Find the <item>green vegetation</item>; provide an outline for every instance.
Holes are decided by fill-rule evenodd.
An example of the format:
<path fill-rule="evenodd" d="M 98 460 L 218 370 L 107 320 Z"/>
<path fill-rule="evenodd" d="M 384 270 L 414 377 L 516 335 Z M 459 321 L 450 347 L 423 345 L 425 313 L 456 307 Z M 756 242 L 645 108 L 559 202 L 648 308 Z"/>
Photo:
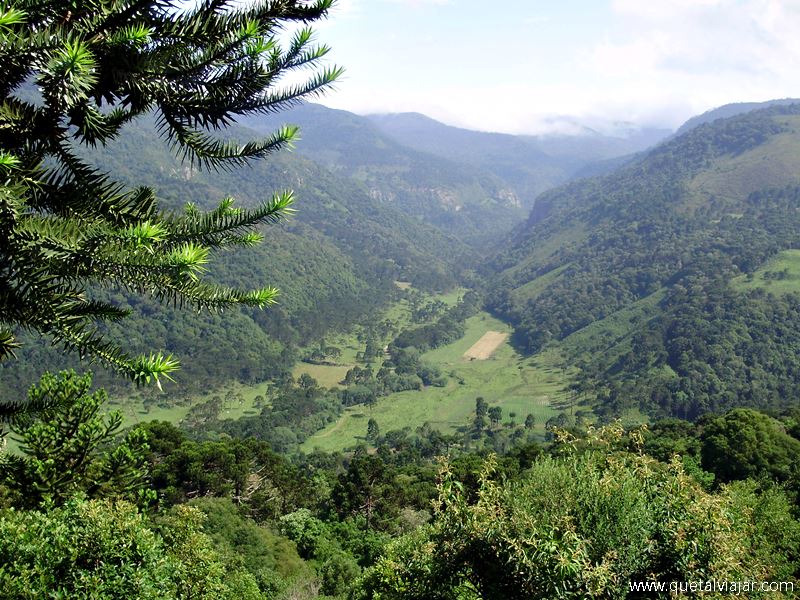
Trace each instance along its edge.
<path fill-rule="evenodd" d="M 382 204 L 401 207 L 404 212 L 447 233 L 478 250 L 495 241 L 512 229 L 525 215 L 521 199 L 507 178 L 482 168 L 416 150 L 407 144 L 400 144 L 373 124 L 369 118 L 312 104 L 302 104 L 285 116 L 245 120 L 243 124 L 258 131 L 270 131 L 287 121 L 299 125 L 303 132 L 303 141 L 297 151 L 317 163 L 357 181 L 370 190 L 370 194 Z M 530 201 L 533 196 L 526 196 L 525 200 Z"/>
<path fill-rule="evenodd" d="M 482 396 L 502 407 L 506 423 L 511 420 L 510 413 L 517 413 L 517 423 L 523 423 L 526 414 L 534 414 L 540 436 L 544 435 L 545 422 L 569 407 L 571 395 L 568 390 L 569 374 L 561 368 L 559 358 L 554 353 L 527 360 L 515 351 L 507 341 L 486 361 L 464 359 L 463 354 L 488 331 L 511 332 L 509 326 L 485 313 L 480 313 L 466 320 L 466 332 L 459 340 L 421 355 L 421 359 L 435 366 L 449 378 L 445 387 L 428 386 L 418 391 L 397 392 L 379 399 L 371 407 L 359 406 L 347 407 L 337 421 L 307 440 L 302 446 L 307 452 L 317 448 L 327 451 L 338 451 L 363 441 L 366 435 L 368 419 L 373 418 L 383 431 L 400 430 L 406 427 L 415 428 L 427 423 L 432 427 L 443 432 L 454 432 L 471 422 L 476 397 Z"/>
<path fill-rule="evenodd" d="M 176 401 L 186 394 L 194 395 L 235 383 L 252 384 L 288 373 L 306 347 L 369 320 L 372 314 L 393 303 L 401 292 L 392 282 L 399 276 L 412 280 L 417 290 L 454 290 L 454 277 L 467 261 L 459 243 L 370 198 L 363 188 L 294 155 L 274 157 L 268 164 L 258 164 L 249 169 L 211 175 L 194 172 L 189 180 L 169 174 L 182 171 L 178 161 L 156 145 L 156 135 L 146 123 L 129 127 L 129 136 L 109 145 L 102 156 L 94 157 L 104 168 L 163 190 L 169 204 L 178 207 L 177 200 L 192 197 L 202 207 L 211 206 L 212 199 L 229 187 L 237 189 L 244 207 L 257 203 L 265 186 L 278 189 L 292 185 L 301 200 L 289 227 L 269 229 L 269 242 L 243 252 L 220 254 L 208 275 L 223 286 L 244 287 L 254 280 L 267 280 L 282 291 L 277 303 L 266 312 L 233 309 L 223 314 L 197 314 L 162 306 L 158 302 L 116 290 L 106 295 L 121 307 L 133 311 L 123 323 L 108 325 L 106 338 L 123 341 L 133 350 L 144 352 L 156 347 L 167 353 L 192 357 L 175 376 L 177 386 L 165 385 L 165 391 Z M 54 370 L 78 366 L 33 336 L 25 336 L 26 347 L 16 352 L 21 360 L 0 365 L 4 380 L 9 382 L 0 395 L 17 396 L 36 380 L 42 367 Z M 96 379 L 108 388 L 122 389 L 119 381 L 99 371 Z M 148 163 L 136 164 L 129 156 L 146 156 Z M 158 321 L 148 317 L 156 312 L 162 317 Z"/>
<path fill-rule="evenodd" d="M 491 265 L 498 272 L 488 299 L 489 310 L 514 324 L 518 346 L 533 354 L 552 347 L 562 353 L 567 364 L 580 368 L 575 390 L 596 396 L 595 412 L 603 418 L 640 413 L 654 417 L 671 415 L 691 419 L 707 412 L 723 412 L 739 405 L 782 410 L 798 401 L 796 351 L 800 330 L 792 315 L 797 310 L 795 248 L 800 247 L 800 191 L 796 148 L 800 147 L 800 106 L 794 104 L 771 107 L 698 126 L 669 141 L 608 176 L 575 182 L 543 195 L 512 246 L 493 259 Z"/>
<path fill-rule="evenodd" d="M 73 429 L 95 436 L 109 428 L 95 426 L 103 393 L 88 394 L 87 378 L 45 377 L 33 403 L 48 404 L 42 397 L 53 398 L 56 408 L 17 426 L 29 443 L 23 446 L 20 461 L 55 459 L 53 473 L 69 475 L 60 493 L 37 497 L 17 494 L 19 471 L 5 470 L 0 485 L 0 578 L 7 597 L 33 598 L 56 590 L 63 594 L 112 597 L 119 591 L 136 597 L 265 598 L 370 597 L 406 598 L 551 597 L 557 588 L 566 597 L 626 594 L 629 581 L 675 581 L 700 577 L 791 581 L 800 571 L 800 524 L 794 515 L 800 459 L 797 412 L 777 420 L 752 410 L 738 410 L 694 424 L 672 420 L 626 434 L 619 425 L 587 431 L 575 420 L 572 433 L 555 429 L 555 441 L 546 448 L 519 436 L 500 457 L 472 451 L 429 427 L 418 428 L 413 437 L 403 431 L 383 432 L 376 419 L 368 420 L 365 433 L 378 448 L 373 455 L 360 446 L 351 456 L 316 454 L 291 461 L 254 437 L 196 441 L 168 423 L 152 422 L 128 434 L 143 443 L 133 453 L 111 446 L 105 455 L 93 441 L 85 463 L 71 460 L 74 441 L 68 436 L 50 445 L 34 442 L 48 431 Z M 480 397 L 471 404 L 492 437 L 501 437 L 510 407 Z M 134 455 L 138 474 L 121 487 L 111 484 L 122 479 L 104 467 Z M 470 332 L 478 322 L 495 328 L 499 324 L 482 314 L 470 318 Z M 453 359 L 458 351 L 452 343 L 432 351 Z M 446 452 L 450 463 L 438 469 L 432 460 Z M 538 426 L 534 414 L 525 419 L 526 431 Z M 140 508 L 120 497 L 138 498 Z M 460 349 L 479 336 L 459 341 Z"/>
<path fill-rule="evenodd" d="M 0 587 L 4 598 L 34 599 L 56 594 L 66 597 L 127 598 L 176 600 L 189 597 L 201 599 L 247 600 L 263 598 L 253 575 L 227 560 L 215 548 L 210 538 L 202 532 L 203 513 L 186 506 L 178 507 L 162 525 L 152 525 L 132 504 L 102 500 L 86 501 L 75 499 L 61 507 L 45 511 L 6 511 L 0 520 Z"/>
<path fill-rule="evenodd" d="M 122 416 L 123 427 L 130 427 L 140 423 L 154 420 L 171 422 L 177 424 L 188 416 L 193 408 L 207 403 L 215 398 L 220 398 L 220 419 L 237 419 L 247 415 L 257 414 L 266 402 L 268 383 L 248 385 L 234 382 L 208 393 L 180 397 L 148 390 L 140 390 L 127 397 L 113 398 L 109 401 L 109 407 L 119 411 Z"/>
<path fill-rule="evenodd" d="M 526 474 L 509 482 L 496 481 L 492 459 L 484 465 L 474 499 L 446 465 L 442 471 L 434 522 L 392 542 L 384 554 L 359 582 L 360 598 L 416 599 L 445 598 L 542 598 L 630 597 L 630 581 L 691 581 L 705 578 L 779 580 L 797 571 L 797 555 L 790 554 L 800 545 L 800 529 L 781 493 L 759 494 L 749 485 L 732 486 L 716 494 L 707 492 L 676 463 L 666 465 L 641 454 L 614 451 L 621 431 L 607 428 L 584 440 L 563 440 L 585 446 L 577 453 L 567 444 L 561 457 L 538 460 Z M 761 537 L 766 528 L 775 532 L 773 519 L 788 524 L 787 537 Z M 669 597 L 667 592 L 646 597 Z"/>
<path fill-rule="evenodd" d="M 341 75 L 341 68 L 317 68 L 310 79 L 289 89 L 276 89 L 276 80 L 301 68 L 317 67 L 329 48 L 312 44 L 312 29 L 298 30 L 285 50 L 280 48 L 277 33 L 287 21 L 311 22 L 326 16 L 331 0 L 280 8 L 205 5 L 175 14 L 156 0 L 132 5 L 121 3 L 78 6 L 65 17 L 62 10 L 47 3 L 7 3 L 2 8 L 0 59 L 5 65 L 0 81 L 0 169 L 3 179 L 0 261 L 0 360 L 12 357 L 19 344 L 13 330 L 26 330 L 49 336 L 54 343 L 113 368 L 140 385 L 175 372 L 179 363 L 169 355 L 152 352 L 133 358 L 102 335 L 97 322 L 117 322 L 130 313 L 115 302 L 90 293 L 96 287 L 116 287 L 148 294 L 162 302 L 216 310 L 236 305 L 261 308 L 274 302 L 277 290 L 268 286 L 248 292 L 202 280 L 211 251 L 233 246 L 252 246 L 262 239 L 255 226 L 279 221 L 291 211 L 292 192 L 281 192 L 250 210 L 235 207 L 228 196 L 207 213 L 188 202 L 183 214 L 163 210 L 154 190 L 137 182 L 129 188 L 83 159 L 76 148 L 103 146 L 119 136 L 124 125 L 147 113 L 156 119 L 162 137 L 193 166 L 216 169 L 245 164 L 292 144 L 297 128 L 282 128 L 266 139 L 239 144 L 222 141 L 208 133 L 228 126 L 238 115 L 273 112 L 324 90 Z"/>
<path fill-rule="evenodd" d="M 86 497 L 116 497 L 140 500 L 136 495 L 143 492 L 146 475 L 143 466 L 147 438 L 132 430 L 118 444 L 114 444 L 119 433 L 122 419 L 118 413 L 102 414 L 101 409 L 107 398 L 103 389 L 90 394 L 91 376 L 77 377 L 73 371 L 56 377 L 47 373 L 30 391 L 28 407 L 37 412 L 37 419 L 27 415 L 15 416 L 10 425 L 21 454 L 1 458 L 3 469 L 0 474 L 15 505 L 30 508 L 46 504 L 61 504 L 71 497 L 79 494 Z"/>
<path fill-rule="evenodd" d="M 289 142 L 297 129 L 264 114 L 327 86 L 340 71 L 325 68 L 305 84 L 274 91 L 280 72 L 318 63 L 327 49 L 313 47 L 305 24 L 326 15 L 332 0 L 247 4 L 225 0 L 177 9 L 158 0 L 63 5 L 18 1 L 0 7 L 0 54 L 8 63 L 0 79 L 0 230 L 0 325 L 33 331 L 0 335 L 0 357 L 16 351 L 19 360 L 3 362 L 0 423 L 10 429 L 10 447 L 0 430 L 0 599 L 54 597 L 279 600 L 629 598 L 633 581 L 764 580 L 795 582 L 800 575 L 800 296 L 795 281 L 800 279 L 800 106 L 782 105 L 698 126 L 630 162 L 610 176 L 576 181 L 539 197 L 527 223 L 513 230 L 511 244 L 487 260 L 486 251 L 519 220 L 529 194 L 584 163 L 590 147 L 580 156 L 541 156 L 544 141 L 442 129 L 438 140 L 419 139 L 415 151 L 382 134 L 368 119 L 301 103 L 292 114 L 308 128 L 304 154 L 241 167 Z M 35 337 L 39 331 L 112 365 L 140 384 L 174 372 L 171 352 L 186 358 L 174 385 L 134 389 L 106 372 L 90 375 L 38 373 L 69 365 L 70 360 Z M 293 198 L 287 191 L 264 203 L 263 190 L 291 188 L 304 198 L 297 219 L 263 231 L 255 226 L 284 217 Z M 264 234 L 271 243 L 207 263 L 210 249 L 252 244 Z M 264 279 L 285 292 L 276 306 L 273 287 L 251 293 L 237 291 Z M 203 309 L 235 305 L 227 314 L 181 311 L 183 301 Z M 275 128 L 279 133 L 263 142 L 243 142 Z M 229 143 L 210 137 L 218 127 L 228 128 Z M 122 346 L 145 357 L 137 361 L 121 354 Z M 237 189 L 239 210 L 223 195 Z M 515 156 L 492 156 L 502 148 L 517 148 Z"/>
<path fill-rule="evenodd" d="M 792 249 L 781 251 L 753 272 L 736 277 L 731 280 L 731 285 L 735 290 L 748 291 L 760 288 L 771 294 L 780 295 L 800 292 L 800 254 L 800 250 Z"/>

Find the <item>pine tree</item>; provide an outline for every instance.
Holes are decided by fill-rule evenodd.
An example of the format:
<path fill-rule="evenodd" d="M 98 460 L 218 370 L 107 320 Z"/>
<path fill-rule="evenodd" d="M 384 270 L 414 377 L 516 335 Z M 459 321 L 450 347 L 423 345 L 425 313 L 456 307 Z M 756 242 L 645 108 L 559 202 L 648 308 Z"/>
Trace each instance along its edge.
<path fill-rule="evenodd" d="M 116 441 L 122 426 L 122 414 L 116 411 L 106 414 L 103 409 L 108 397 L 104 390 L 91 392 L 91 375 L 78 376 L 73 372 L 62 372 L 58 376 L 47 373 L 29 392 L 31 406 L 38 408 L 36 417 L 18 415 L 10 426 L 20 442 L 20 454 L 3 457 L 8 463 L 0 463 L 0 482 L 7 486 L 15 505 L 31 508 L 47 503 L 61 504 L 78 491 L 87 497 L 128 497 L 133 500 L 153 498 L 155 494 L 146 492 L 147 471 L 145 465 L 147 435 L 141 430 L 135 429 L 127 433 L 123 441 Z"/>
<path fill-rule="evenodd" d="M 308 24 L 325 17 L 335 0 L 207 0 L 183 10 L 172 0 L 8 0 L 0 5 L 0 315 L 0 361 L 13 356 L 18 343 L 13 332 L 25 329 L 49 336 L 53 342 L 118 371 L 138 384 L 160 380 L 178 367 L 177 359 L 160 354 L 132 357 L 100 336 L 98 323 L 122 319 L 126 313 L 110 303 L 92 299 L 91 290 L 102 285 L 155 296 L 165 302 L 213 310 L 236 304 L 263 307 L 274 302 L 277 291 L 271 287 L 248 291 L 215 286 L 201 279 L 213 249 L 252 245 L 262 239 L 255 227 L 281 219 L 292 211 L 292 192 L 280 192 L 253 210 L 238 209 L 228 197 L 210 212 L 201 212 L 189 202 L 184 214 L 169 214 L 161 210 L 153 188 L 128 189 L 80 158 L 77 146 L 101 146 L 118 136 L 125 125 L 140 115 L 154 114 L 161 135 L 179 156 L 199 168 L 224 169 L 264 157 L 293 143 L 298 130 L 286 126 L 266 139 L 239 144 L 222 141 L 216 134 L 242 115 L 274 112 L 322 92 L 340 76 L 340 67 L 319 65 L 329 48 L 315 44 Z M 306 69 L 313 71 L 304 83 L 284 84 L 285 75 Z"/>
<path fill-rule="evenodd" d="M 375 442 L 379 439 L 380 431 L 378 424 L 376 420 L 371 417 L 368 422 L 367 432 L 366 439 Z"/>

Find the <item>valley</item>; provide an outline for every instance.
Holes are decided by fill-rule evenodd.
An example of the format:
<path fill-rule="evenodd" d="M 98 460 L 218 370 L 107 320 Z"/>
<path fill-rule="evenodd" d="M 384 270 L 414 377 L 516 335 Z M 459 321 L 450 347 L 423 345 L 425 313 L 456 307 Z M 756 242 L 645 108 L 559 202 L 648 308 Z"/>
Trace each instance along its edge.
<path fill-rule="evenodd" d="M 470 433 L 477 398 L 482 396 L 489 404 L 502 408 L 502 420 L 497 424 L 500 429 L 522 425 L 530 414 L 536 422 L 529 432 L 543 440 L 550 421 L 562 413 L 574 422 L 576 411 L 586 419 L 592 414 L 585 396 L 580 403 L 569 387 L 574 380 L 575 370 L 566 368 L 558 349 L 527 358 L 514 349 L 510 341 L 511 328 L 483 310 L 466 319 L 463 335 L 452 342 L 421 354 L 420 359 L 445 377 L 442 385 L 423 385 L 420 389 L 395 392 L 377 398 L 371 403 L 348 406 L 331 422 L 299 444 L 300 451 L 349 452 L 359 444 L 371 444 L 365 437 L 367 421 L 373 418 L 384 432 L 405 430 L 410 433 L 423 426 L 461 436 Z M 270 399 L 275 387 L 266 383 L 250 384 L 232 383 L 203 394 L 177 396 L 147 392 L 112 398 L 108 408 L 121 411 L 125 425 L 130 427 L 153 420 L 164 421 L 180 426 L 193 422 L 195 427 L 219 428 L 220 423 L 271 412 Z M 292 370 L 292 378 L 310 377 L 320 388 L 347 389 L 346 376 L 355 366 L 379 371 L 390 355 L 364 357 L 371 327 L 357 326 L 354 332 L 327 336 L 322 346 L 336 349 L 335 358 L 317 365 L 300 359 Z M 440 294 L 427 294 L 403 285 L 402 297 L 373 318 L 373 323 L 382 325 L 389 335 L 378 339 L 370 338 L 370 343 L 383 349 L 398 334 L 435 322 L 435 317 L 413 316 L 428 307 L 453 308 L 467 292 L 463 288 Z M 300 348 L 300 355 L 311 356 L 317 347 Z"/>
<path fill-rule="evenodd" d="M 800 99 L 721 104 L 746 91 L 756 100 L 797 89 L 795 36 L 800 12 L 779 2 L 525 3 L 495 11 L 471 2 L 328 0 L 174 2 L 159 0 L 68 3 L 8 0 L 0 7 L 0 528 L 0 600 L 55 598 L 162 600 L 518 600 L 707 597 L 797 598 L 800 584 Z M 351 56 L 339 66 L 335 46 Z"/>
<path fill-rule="evenodd" d="M 156 144 L 146 119 L 95 160 L 101 167 L 153 185 L 174 201 L 189 194 L 202 206 L 229 188 L 247 206 L 265 189 L 295 188 L 299 198 L 297 218 L 269 230 L 267 244 L 232 261 L 224 255 L 209 273 L 223 284 L 236 285 L 263 277 L 283 290 L 277 306 L 263 313 L 237 310 L 223 318 L 213 314 L 190 315 L 169 309 L 158 323 L 135 316 L 120 327 L 111 323 L 106 333 L 144 349 L 154 342 L 186 358 L 184 367 L 164 393 L 129 388 L 99 372 L 99 383 L 111 388 L 128 425 L 152 419 L 193 426 L 268 417 L 276 390 L 288 382 L 311 382 L 328 397 L 318 419 L 296 438 L 284 436 L 293 450 L 344 450 L 365 442 L 366 422 L 373 418 L 382 431 L 429 426 L 450 434 L 468 435 L 477 396 L 498 404 L 505 425 L 534 414 L 536 436 L 543 439 L 547 422 L 563 413 L 569 398 L 580 397 L 582 420 L 622 417 L 631 422 L 663 416 L 694 416 L 735 402 L 707 395 L 696 365 L 709 362 L 701 347 L 678 355 L 672 346 L 688 343 L 674 332 L 693 310 L 705 312 L 732 292 L 742 317 L 761 303 L 761 292 L 792 302 L 797 278 L 794 191 L 799 183 L 800 116 L 794 103 L 770 103 L 721 109 L 696 120 L 653 149 L 631 158 L 607 175 L 569 180 L 573 174 L 614 158 L 613 151 L 642 151 L 635 143 L 587 136 L 580 158 L 565 151 L 579 140 L 531 139 L 451 128 L 418 115 L 360 116 L 309 104 L 279 116 L 244 120 L 238 136 L 268 131 L 282 122 L 297 122 L 306 132 L 298 156 L 280 156 L 255 170 L 208 175 L 180 169 L 177 161 Z M 19 365 L 70 366 L 61 355 L 33 343 L 22 350 L 31 360 L 2 364 L 9 393 L 20 393 L 33 380 L 33 370 L 15 372 Z M 446 326 L 447 338 L 439 341 L 435 323 L 471 289 L 481 298 L 472 313 Z M 143 316 L 156 310 L 154 302 L 115 290 L 98 292 Z M 394 361 L 414 349 L 425 383 L 395 371 Z M 747 351 L 719 330 L 719 342 L 747 363 Z M 775 406 L 791 399 L 748 400 L 745 393 L 736 402 Z M 427 303 L 434 307 L 428 315 L 412 314 Z M 703 288 L 706 300 L 683 291 Z M 766 376 L 774 395 L 781 384 Z M 725 388 L 742 384 L 727 375 Z M 126 160 L 135 148 L 142 162 Z M 370 372 L 347 379 L 355 368 Z"/>
<path fill-rule="evenodd" d="M 505 340 L 487 360 L 470 360 L 463 355 L 489 331 L 510 332 L 510 327 L 484 312 L 467 319 L 465 335 L 457 341 L 422 354 L 421 358 L 440 369 L 448 378 L 443 387 L 427 386 L 419 391 L 405 391 L 393 393 L 379 399 L 373 405 L 348 407 L 337 421 L 305 441 L 301 448 L 305 450 L 341 451 L 365 441 L 367 421 L 373 418 L 383 431 L 402 430 L 406 428 L 412 433 L 424 424 L 448 434 L 467 431 L 474 416 L 476 397 L 483 397 L 488 403 L 502 408 L 503 423 L 523 424 L 528 414 L 533 414 L 536 421 L 536 431 L 543 440 L 547 421 L 562 412 L 574 412 L 568 389 L 569 375 L 564 372 L 556 355 L 550 354 L 531 360 L 520 355 Z"/>

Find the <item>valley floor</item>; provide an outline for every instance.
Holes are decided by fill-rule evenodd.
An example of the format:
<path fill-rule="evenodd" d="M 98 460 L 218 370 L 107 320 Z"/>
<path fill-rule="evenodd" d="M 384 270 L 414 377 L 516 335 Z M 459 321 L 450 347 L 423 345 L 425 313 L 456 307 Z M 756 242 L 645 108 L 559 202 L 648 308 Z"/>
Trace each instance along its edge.
<path fill-rule="evenodd" d="M 503 408 L 503 422 L 523 423 L 528 413 L 535 415 L 537 431 L 544 433 L 544 423 L 550 418 L 565 410 L 569 412 L 568 374 L 559 365 L 559 357 L 552 351 L 531 358 L 525 358 L 515 351 L 507 338 L 512 328 L 482 311 L 468 320 L 466 334 L 456 342 L 425 353 L 422 358 L 441 369 L 449 378 L 446 387 L 429 386 L 420 391 L 403 391 L 381 398 L 371 407 L 360 405 L 348 407 L 337 421 L 307 440 L 301 447 L 306 452 L 317 448 L 327 451 L 340 451 L 365 440 L 368 419 L 374 418 L 383 432 L 409 427 L 413 429 L 427 423 L 445 433 L 451 433 L 470 424 L 474 415 L 476 397 L 482 396 L 489 404 Z M 488 332 L 497 332 L 507 336 L 487 360 L 471 360 L 463 355 Z"/>

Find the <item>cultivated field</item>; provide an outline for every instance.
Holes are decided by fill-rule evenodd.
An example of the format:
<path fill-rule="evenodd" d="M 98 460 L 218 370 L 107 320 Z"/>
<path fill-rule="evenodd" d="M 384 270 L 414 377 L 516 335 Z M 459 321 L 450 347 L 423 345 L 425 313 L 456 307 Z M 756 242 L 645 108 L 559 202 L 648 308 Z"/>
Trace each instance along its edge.
<path fill-rule="evenodd" d="M 507 339 L 508 334 L 504 332 L 492 331 L 488 331 L 474 344 L 463 354 L 464 358 L 470 360 L 485 360 L 491 357 L 495 350 Z"/>

